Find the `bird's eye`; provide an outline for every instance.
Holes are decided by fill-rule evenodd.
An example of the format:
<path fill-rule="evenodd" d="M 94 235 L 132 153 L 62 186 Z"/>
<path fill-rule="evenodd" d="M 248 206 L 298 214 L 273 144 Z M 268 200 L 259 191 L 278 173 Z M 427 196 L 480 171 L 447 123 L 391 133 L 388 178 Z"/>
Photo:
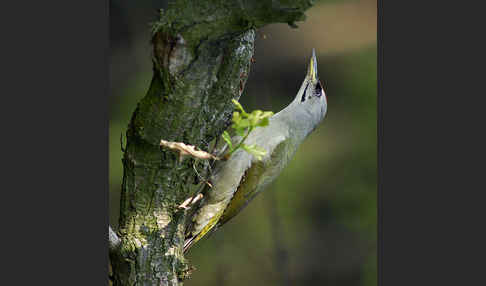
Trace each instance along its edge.
<path fill-rule="evenodd" d="M 315 87 L 315 88 L 314 92 L 315 96 L 319 97 L 322 96 L 322 87 L 320 81 L 318 81 Z"/>

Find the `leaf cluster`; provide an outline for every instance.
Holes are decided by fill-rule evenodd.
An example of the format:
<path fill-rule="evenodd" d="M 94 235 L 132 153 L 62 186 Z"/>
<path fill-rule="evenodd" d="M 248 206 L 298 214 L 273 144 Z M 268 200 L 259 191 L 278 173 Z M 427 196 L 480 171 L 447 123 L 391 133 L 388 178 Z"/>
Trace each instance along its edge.
<path fill-rule="evenodd" d="M 274 113 L 270 111 L 255 110 L 250 113 L 247 113 L 239 102 L 233 99 L 233 103 L 237 110 L 233 112 L 232 123 L 231 127 L 235 130 L 236 134 L 242 137 L 241 141 L 237 145 L 233 145 L 231 137 L 226 130 L 222 135 L 224 141 L 228 144 L 229 150 L 228 157 L 234 152 L 240 148 L 251 154 L 257 158 L 257 160 L 261 160 L 266 153 L 265 149 L 254 144 L 250 145 L 244 144 L 244 142 L 248 136 L 255 128 L 260 127 L 264 127 L 269 125 L 269 119 Z"/>

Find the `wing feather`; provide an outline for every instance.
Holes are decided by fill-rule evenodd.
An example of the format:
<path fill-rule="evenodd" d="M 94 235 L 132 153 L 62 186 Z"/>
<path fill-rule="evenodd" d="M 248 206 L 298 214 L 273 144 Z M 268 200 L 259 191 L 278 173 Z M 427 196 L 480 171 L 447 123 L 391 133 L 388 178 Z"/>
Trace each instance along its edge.
<path fill-rule="evenodd" d="M 291 152 L 290 141 L 288 139 L 287 129 L 276 121 L 271 122 L 269 127 L 260 130 L 256 130 L 250 135 L 245 143 L 252 144 L 256 144 L 266 149 L 269 153 L 262 161 L 258 161 L 249 154 L 243 151 L 238 151 L 234 153 L 228 162 L 224 162 L 220 169 L 214 173 L 215 184 L 213 189 L 209 190 L 207 196 L 194 217 L 187 233 L 186 239 L 184 247 L 184 251 L 190 248 L 196 242 L 228 221 L 241 211 L 250 201 L 272 181 L 276 178 L 287 162 Z M 280 134 L 277 136 L 272 137 L 267 134 Z"/>
<path fill-rule="evenodd" d="M 217 225 L 220 226 L 224 224 L 239 213 L 242 209 L 246 207 L 250 201 L 266 187 L 270 183 L 277 177 L 287 162 L 289 157 L 289 146 L 287 140 L 282 140 L 272 151 L 269 160 L 253 162 L 251 166 L 246 171 L 239 186 L 230 202 L 219 220 Z"/>

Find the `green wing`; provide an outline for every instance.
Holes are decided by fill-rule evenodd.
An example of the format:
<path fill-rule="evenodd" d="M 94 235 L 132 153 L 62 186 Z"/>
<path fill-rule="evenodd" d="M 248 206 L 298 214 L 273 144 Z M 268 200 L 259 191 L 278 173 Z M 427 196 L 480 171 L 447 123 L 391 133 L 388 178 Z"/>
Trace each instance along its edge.
<path fill-rule="evenodd" d="M 217 223 L 217 227 L 224 224 L 239 213 L 257 194 L 264 190 L 266 186 L 276 178 L 287 163 L 293 152 L 289 148 L 288 139 L 281 142 L 274 148 L 269 160 L 263 161 L 255 161 L 246 171 L 238 188 L 226 209 Z"/>
<path fill-rule="evenodd" d="M 186 234 L 186 238 L 184 246 L 184 253 L 195 243 L 212 232 L 235 216 L 262 190 L 277 177 L 280 172 L 285 166 L 295 150 L 289 146 L 290 140 L 282 140 L 273 150 L 268 160 L 262 161 L 254 161 L 250 167 L 246 170 L 236 191 L 225 209 L 223 209 L 212 217 L 200 232 L 193 234 L 190 230 Z"/>

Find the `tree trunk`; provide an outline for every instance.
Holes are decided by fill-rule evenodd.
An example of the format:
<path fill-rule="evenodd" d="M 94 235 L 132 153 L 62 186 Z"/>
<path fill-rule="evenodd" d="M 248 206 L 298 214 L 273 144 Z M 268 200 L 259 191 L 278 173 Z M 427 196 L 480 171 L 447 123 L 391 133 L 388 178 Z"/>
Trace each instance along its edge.
<path fill-rule="evenodd" d="M 304 11 L 312 5 L 314 1 L 304 0 L 300 1 L 280 0 L 267 1 L 257 0 L 177 0 L 170 3 L 167 11 L 161 11 L 160 18 L 154 25 L 152 42 L 153 46 L 153 78 L 146 96 L 141 100 L 133 114 L 126 133 L 127 141 L 123 158 L 124 173 L 122 187 L 119 228 L 116 234 L 110 230 L 110 258 L 113 274 L 112 279 L 113 285 L 179 285 L 189 275 L 189 268 L 183 256 L 183 248 L 186 211 L 178 207 L 182 202 L 195 193 L 201 183 L 194 169 L 201 175 L 207 174 L 208 162 L 186 158 L 180 162 L 177 152 L 159 147 L 161 139 L 194 145 L 203 150 L 208 150 L 210 142 L 221 134 L 230 124 L 233 108 L 231 101 L 240 97 L 249 73 L 255 38 L 255 29 L 270 23 L 282 22 L 291 24 L 304 19 Z"/>

